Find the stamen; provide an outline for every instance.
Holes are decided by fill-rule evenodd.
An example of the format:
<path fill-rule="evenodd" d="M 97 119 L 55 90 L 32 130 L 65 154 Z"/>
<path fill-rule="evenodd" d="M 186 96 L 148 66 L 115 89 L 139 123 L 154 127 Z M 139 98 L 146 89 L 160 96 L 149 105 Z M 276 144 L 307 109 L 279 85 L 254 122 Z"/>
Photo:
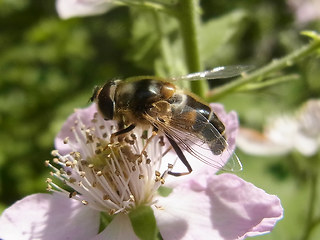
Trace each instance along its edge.
<path fill-rule="evenodd" d="M 74 190 L 68 191 L 55 184 L 51 179 L 47 179 L 48 191 L 58 191 L 64 193 L 70 198 L 76 199 L 89 206 L 97 210 L 106 212 L 112 215 L 121 212 L 125 213 L 139 204 L 154 204 L 158 188 L 164 183 L 168 172 L 173 166 L 168 166 L 168 170 L 162 173 L 159 171 L 161 163 L 162 153 L 162 149 L 165 145 L 163 136 L 159 134 L 152 134 L 151 128 L 148 131 L 136 128 L 134 133 L 127 136 L 123 136 L 123 141 L 112 143 L 110 137 L 115 130 L 115 126 L 103 120 L 99 114 L 95 114 L 89 126 L 84 125 L 79 116 L 71 128 L 71 136 L 64 138 L 63 143 L 69 146 L 71 150 L 68 154 L 64 155 L 59 154 L 58 150 L 53 150 L 51 154 L 55 157 L 52 159 L 53 165 L 49 161 L 45 161 L 45 165 L 52 169 L 52 175 L 73 189 Z M 54 166 L 59 165 L 61 169 Z M 141 135 L 141 139 L 136 137 Z"/>

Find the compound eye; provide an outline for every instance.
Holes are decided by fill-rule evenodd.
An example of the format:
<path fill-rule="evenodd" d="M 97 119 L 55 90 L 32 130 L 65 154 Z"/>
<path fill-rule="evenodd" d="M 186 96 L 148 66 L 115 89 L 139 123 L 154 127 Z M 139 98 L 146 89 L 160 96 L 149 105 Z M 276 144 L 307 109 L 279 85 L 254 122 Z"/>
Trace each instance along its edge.
<path fill-rule="evenodd" d="M 115 105 L 114 100 L 114 95 L 116 86 L 113 80 L 110 82 L 105 84 L 99 93 L 98 98 L 97 104 L 99 109 L 105 120 L 112 120 L 114 115 L 114 109 Z"/>

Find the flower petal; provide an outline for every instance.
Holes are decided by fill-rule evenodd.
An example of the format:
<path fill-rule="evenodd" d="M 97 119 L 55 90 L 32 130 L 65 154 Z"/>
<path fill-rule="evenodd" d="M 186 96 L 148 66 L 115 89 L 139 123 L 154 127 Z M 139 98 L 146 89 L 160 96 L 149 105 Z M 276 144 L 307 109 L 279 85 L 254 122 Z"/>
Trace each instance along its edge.
<path fill-rule="evenodd" d="M 87 128 L 93 127 L 95 125 L 91 122 L 97 112 L 96 104 L 93 103 L 88 107 L 81 109 L 76 109 L 74 113 L 68 117 L 68 118 L 63 125 L 60 131 L 57 135 L 55 139 L 55 146 L 61 155 L 64 155 L 69 153 L 73 151 L 80 151 L 80 153 L 82 148 L 79 144 L 75 136 L 72 132 L 72 128 L 74 127 L 75 123 L 76 122 L 84 124 Z M 105 127 L 111 127 L 111 125 L 115 122 L 113 121 L 105 121 L 100 117 L 99 116 L 99 120 L 103 121 L 103 125 L 105 125 Z M 67 137 L 68 139 L 69 144 L 65 144 L 64 142 Z M 78 133 L 79 138 L 81 135 L 81 133 Z M 70 147 L 72 146 L 73 148 Z"/>
<path fill-rule="evenodd" d="M 230 174 L 220 174 L 209 179 L 207 192 L 210 197 L 211 204 L 212 222 L 214 228 L 218 229 L 223 239 L 242 239 L 247 236 L 254 236 L 270 232 L 278 220 L 282 219 L 283 213 L 283 209 L 277 196 L 267 194 L 262 190 L 234 175 Z"/>
<path fill-rule="evenodd" d="M 110 2 L 109 0 L 57 0 L 56 5 L 57 10 L 59 15 L 61 18 L 65 19 L 78 16 L 85 16 L 96 15 L 101 14 L 109 10 L 113 6 Z"/>
<path fill-rule="evenodd" d="M 139 240 L 139 239 L 135 234 L 134 232 L 129 218 L 128 215 L 123 214 L 119 214 L 115 216 L 115 217 L 109 225 L 98 235 L 91 240 L 104 240 L 108 239 L 117 240 L 124 240 L 122 239 L 129 240 Z"/>
<path fill-rule="evenodd" d="M 92 119 L 94 114 L 97 110 L 95 104 L 93 104 L 88 107 L 83 109 L 76 109 L 74 113 L 70 115 L 66 121 L 64 123 L 60 131 L 57 135 L 55 139 L 55 145 L 56 149 L 58 149 L 60 154 L 64 155 L 72 151 L 69 144 L 64 144 L 64 140 L 69 137 L 69 141 L 72 145 L 77 146 L 77 142 L 75 137 L 71 130 L 75 123 L 80 118 L 83 122 L 84 120 L 84 124 L 88 124 L 90 119 Z"/>
<path fill-rule="evenodd" d="M 252 129 L 240 129 L 239 135 L 237 139 L 237 143 L 238 147 L 248 154 L 259 155 L 282 155 L 287 154 L 291 151 L 296 150 L 306 156 L 312 156 L 318 151 L 320 139 L 319 138 L 320 128 L 318 123 L 320 118 L 320 103 L 316 100 L 309 100 L 300 110 L 298 115 L 283 115 L 270 118 L 262 134 Z"/>
<path fill-rule="evenodd" d="M 271 156 L 275 156 L 287 154 L 292 148 L 292 146 L 288 145 L 284 145 L 273 141 L 263 134 L 253 129 L 245 128 L 241 128 L 240 127 L 239 132 L 237 139 L 237 146 L 244 152 L 248 154 L 254 155 Z"/>
<path fill-rule="evenodd" d="M 312 137 L 308 136 L 301 132 L 298 132 L 296 135 L 294 141 L 295 139 L 294 145 L 295 149 L 301 153 L 303 155 L 309 157 L 317 153 L 319 148 L 319 144 L 318 139 L 310 138 Z"/>
<path fill-rule="evenodd" d="M 288 0 L 287 2 L 289 6 L 295 13 L 295 17 L 297 22 L 301 24 L 307 24 L 308 22 L 320 19 L 320 2 L 316 0 Z"/>
<path fill-rule="evenodd" d="M 155 214 L 160 232 L 164 239 L 181 239 L 185 240 L 190 239 L 207 239 L 210 235 L 210 239 L 221 240 L 243 239 L 247 236 L 253 236 L 265 233 L 270 232 L 277 221 L 282 218 L 283 210 L 281 206 L 280 201 L 277 197 L 266 193 L 262 190 L 232 174 L 223 174 L 219 175 L 207 175 L 207 186 L 199 184 L 197 179 L 188 182 L 174 189 L 172 193 L 166 198 L 160 198 L 158 208 L 155 208 Z"/>
<path fill-rule="evenodd" d="M 7 240 L 22 240 L 29 239 L 50 240 L 54 240 L 58 239 L 63 240 L 69 239 L 88 240 L 97 234 L 99 227 L 99 213 L 85 206 L 78 201 L 67 198 L 61 194 L 55 193 L 53 194 L 36 194 L 28 196 L 14 204 L 3 212 L 0 218 L 0 238 Z"/>
<path fill-rule="evenodd" d="M 210 218 L 210 200 L 208 195 L 203 191 L 194 191 L 189 188 L 183 188 L 179 187 L 173 189 L 173 192 L 168 197 L 160 198 L 154 211 L 158 227 L 163 239 L 178 240 L 185 240 L 192 239 L 203 240 L 208 238 L 217 240 L 222 239 L 216 229 L 212 228 L 212 224 Z"/>

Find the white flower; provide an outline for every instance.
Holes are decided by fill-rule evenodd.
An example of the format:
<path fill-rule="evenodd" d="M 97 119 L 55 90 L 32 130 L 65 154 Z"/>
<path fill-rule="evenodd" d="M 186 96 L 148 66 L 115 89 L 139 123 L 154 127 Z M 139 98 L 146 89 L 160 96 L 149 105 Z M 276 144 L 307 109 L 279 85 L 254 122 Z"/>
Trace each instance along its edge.
<path fill-rule="evenodd" d="M 320 19 L 320 1 L 318 0 L 288 0 L 288 4 L 295 13 L 297 22 L 300 23 L 304 24 L 317 19 Z"/>
<path fill-rule="evenodd" d="M 190 157 L 194 172 L 186 177 L 173 177 L 166 173 L 172 166 L 163 162 L 168 161 L 173 163 L 177 160 L 177 156 L 166 143 L 161 134 L 157 135 L 147 143 L 148 138 L 141 129 L 137 128 L 120 143 L 111 143 L 110 134 L 116 130 L 114 121 L 105 121 L 97 114 L 95 104 L 85 109 L 78 110 L 69 117 L 56 139 L 55 144 L 58 151 L 54 151 L 54 162 L 62 168 L 56 168 L 53 163 L 46 162 L 54 170 L 52 175 L 60 179 L 71 188 L 61 187 L 55 184 L 50 178 L 47 182 L 54 194 L 36 194 L 25 197 L 4 211 L 0 218 L 0 239 L 9 240 L 24 240 L 28 239 L 47 240 L 66 240 L 70 239 L 85 240 L 103 240 L 107 239 L 118 240 L 138 240 L 131 223 L 128 213 L 140 206 L 148 206 L 154 214 L 158 230 L 164 240 L 196 239 L 203 240 L 209 238 L 219 240 L 241 239 L 270 232 L 278 220 L 282 218 L 283 212 L 280 201 L 276 196 L 267 194 L 262 190 L 232 174 L 215 175 L 216 169 L 202 165 L 203 170 L 195 166 L 201 163 Z M 234 148 L 238 122 L 235 112 L 225 113 L 221 105 L 215 105 L 213 108 L 221 120 L 225 123 L 228 142 L 231 149 Z M 99 233 L 100 213 L 108 214 L 113 217 L 111 222 Z M 157 191 L 161 185 L 172 187 L 172 192 L 167 196 L 161 196 Z M 174 171 L 178 171 L 174 165 Z"/>
<path fill-rule="evenodd" d="M 258 155 L 283 155 L 295 150 L 306 156 L 311 156 L 318 152 L 320 144 L 320 100 L 310 100 L 294 115 L 284 115 L 270 118 L 262 134 L 252 129 L 241 128 L 237 139 L 237 143 L 238 147 L 249 154 Z"/>
<path fill-rule="evenodd" d="M 83 118 L 79 115 L 75 114 L 56 138 L 56 146 L 61 151 L 53 151 L 53 155 L 57 157 L 53 160 L 62 167 L 57 168 L 47 162 L 50 167 L 54 169 L 53 175 L 63 181 L 75 191 L 70 193 L 56 185 L 50 180 L 48 180 L 49 185 L 65 193 L 69 196 L 82 202 L 99 211 L 107 213 L 111 215 L 121 213 L 126 213 L 138 206 L 143 205 L 150 205 L 154 204 L 154 196 L 157 192 L 158 188 L 164 183 L 169 169 L 161 170 L 163 156 L 168 147 L 164 142 L 164 137 L 160 134 L 154 137 L 150 143 L 146 144 L 147 139 L 150 137 L 151 131 L 143 132 L 139 127 L 131 135 L 124 137 L 123 142 L 110 143 L 110 137 L 112 132 L 116 131 L 114 121 L 106 121 L 95 112 L 93 118 L 89 118 L 91 122 L 84 122 L 86 118 Z M 95 105 L 86 110 L 90 112 L 95 111 Z M 68 133 L 67 128 L 69 127 L 73 134 Z M 80 114 L 86 114 L 83 110 Z M 78 119 L 74 119 L 76 115 Z"/>
<path fill-rule="evenodd" d="M 57 0 L 56 3 L 56 8 L 58 13 L 61 18 L 65 19 L 80 16 L 86 16 L 97 15 L 102 14 L 109 10 L 114 6 L 113 2 L 115 2 L 112 0 Z"/>

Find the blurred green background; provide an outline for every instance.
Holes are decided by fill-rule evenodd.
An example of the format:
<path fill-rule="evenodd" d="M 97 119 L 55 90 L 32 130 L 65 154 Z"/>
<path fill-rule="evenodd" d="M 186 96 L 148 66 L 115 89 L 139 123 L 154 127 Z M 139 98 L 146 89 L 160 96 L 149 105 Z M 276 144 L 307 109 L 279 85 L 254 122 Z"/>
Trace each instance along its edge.
<path fill-rule="evenodd" d="M 182 73 L 184 69 L 181 63 L 182 53 L 178 45 L 177 26 L 175 20 L 162 16 L 154 23 L 168 23 L 161 25 L 174 50 L 167 56 L 176 68 L 168 70 L 158 41 L 161 36 L 151 31 L 160 28 L 154 24 L 146 26 L 146 19 L 154 19 L 154 14 L 125 7 L 118 7 L 100 16 L 62 20 L 57 16 L 54 0 L 0 0 L 0 211 L 26 195 L 38 192 L 46 192 L 46 180 L 49 170 L 44 165 L 44 160 L 52 158 L 50 154 L 55 136 L 66 118 L 76 108 L 87 106 L 93 87 L 113 78 L 151 74 Z M 202 0 L 201 5 L 204 25 L 200 36 L 201 52 L 206 68 L 212 68 L 216 66 L 244 64 L 259 67 L 291 52 L 310 41 L 298 33 L 303 29 L 320 30 L 320 23 L 317 19 L 304 23 L 298 21 L 294 9 L 289 7 L 288 1 L 278 0 L 250 0 L 226 1 Z M 244 166 L 244 170 L 238 175 L 270 193 L 279 195 L 285 210 L 285 216 L 272 233 L 254 239 L 300 239 L 304 228 L 308 206 L 310 188 L 305 179 L 306 170 L 298 173 L 292 170 L 292 155 L 285 157 L 256 157 L 248 156 L 238 150 L 238 154 Z M 301 62 L 292 66 L 277 74 L 295 73 L 299 75 L 298 79 L 273 86 L 258 91 L 232 94 L 220 100 L 228 110 L 237 110 L 242 125 L 261 130 L 267 117 L 275 114 L 293 111 L 309 98 L 316 98 L 320 96 L 320 60 L 315 57 L 308 57 Z M 320 229 L 316 229 L 310 239 L 320 239 Z"/>

